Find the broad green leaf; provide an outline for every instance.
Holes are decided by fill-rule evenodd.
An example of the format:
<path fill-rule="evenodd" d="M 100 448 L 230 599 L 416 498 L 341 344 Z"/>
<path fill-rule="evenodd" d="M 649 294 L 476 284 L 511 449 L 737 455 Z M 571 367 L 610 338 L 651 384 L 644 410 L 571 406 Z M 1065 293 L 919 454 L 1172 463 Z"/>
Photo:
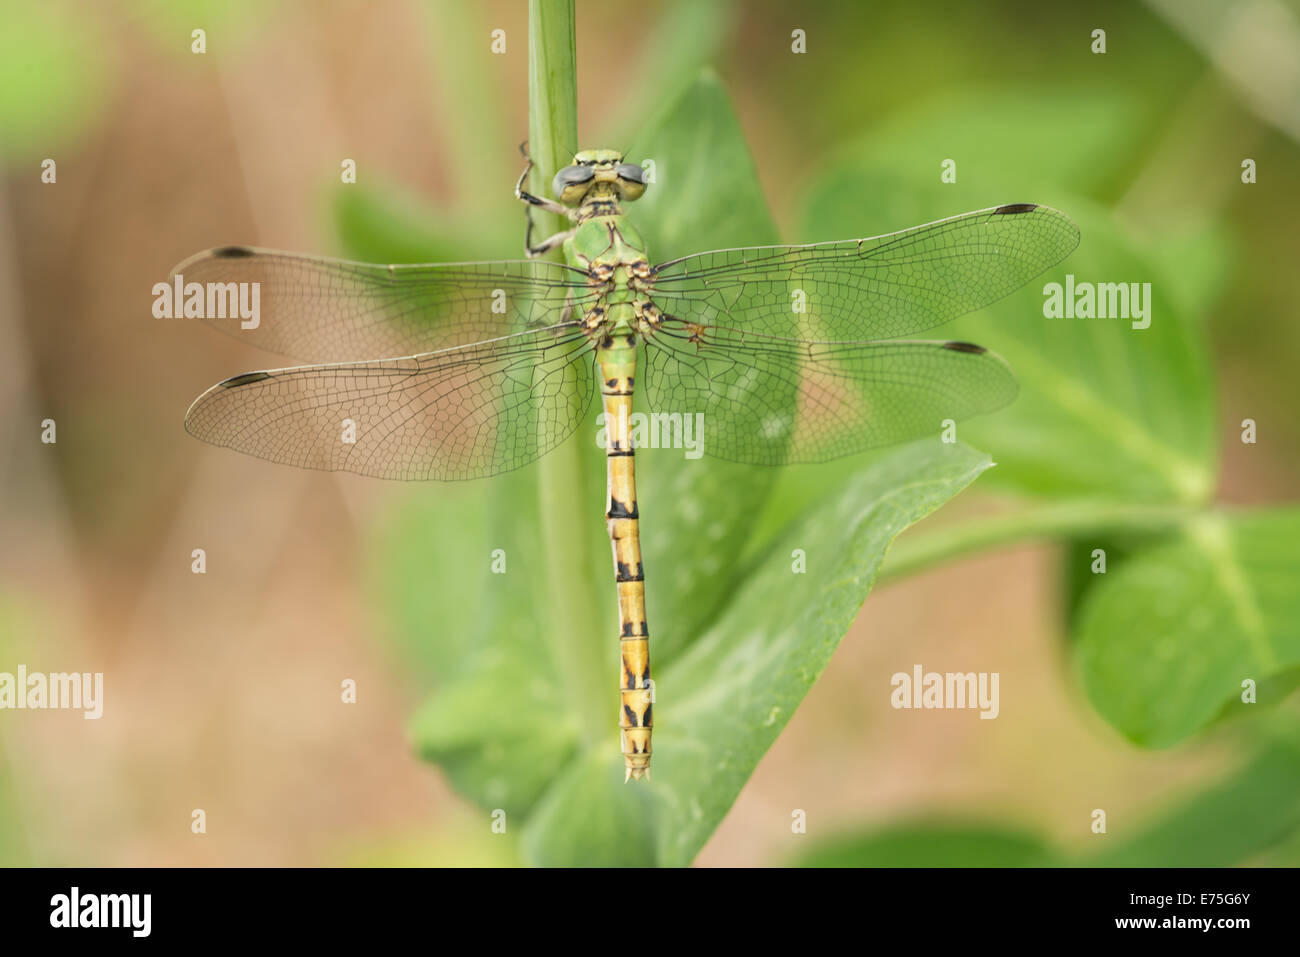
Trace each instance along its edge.
<path fill-rule="evenodd" d="M 535 466 L 488 481 L 428 486 L 426 494 L 413 495 L 381 529 L 372 552 L 371 588 L 387 611 L 388 633 L 408 664 L 417 668 L 419 690 L 434 690 L 412 721 L 412 738 L 421 755 L 442 765 L 456 787 L 486 809 L 504 808 L 512 819 L 525 815 L 581 740 L 567 683 L 551 654 L 553 638 L 546 617 L 546 563 L 554 560 L 540 540 Z M 600 536 L 599 501 L 592 501 L 590 536 Z"/>
<path fill-rule="evenodd" d="M 412 733 L 421 755 L 440 764 L 454 783 L 485 809 L 503 808 L 512 814 L 525 813 L 549 786 L 556 769 L 572 760 L 580 735 L 566 704 L 563 681 L 544 654 L 544 649 L 516 653 L 515 648 L 536 641 L 536 630 L 518 601 L 510 610 L 524 612 L 514 629 L 503 632 L 512 644 L 508 649 L 490 641 L 475 670 L 463 671 L 448 686 L 431 697 L 415 716 Z"/>
<path fill-rule="evenodd" d="M 401 189 L 385 184 L 373 186 L 359 183 L 344 189 L 330 188 L 335 222 L 348 258 L 369 262 L 390 263 L 420 263 L 522 258 L 524 221 L 511 219 L 509 223 L 488 220 L 481 216 L 469 219 L 450 210 L 437 208 L 428 202 Z M 519 226 L 512 246 L 508 225 Z M 508 189 L 512 183 L 501 184 Z"/>
<path fill-rule="evenodd" d="M 1167 808 L 1133 818 L 1109 818 L 1107 836 L 1086 838 L 1075 852 L 1053 846 L 1037 836 L 996 824 L 962 824 L 944 821 L 893 824 L 860 834 L 848 833 L 825 841 L 792 862 L 801 866 L 926 866 L 1009 867 L 1020 866 L 1225 867 L 1278 858 L 1281 864 L 1295 863 L 1292 856 L 1300 831 L 1300 749 L 1292 729 L 1289 734 L 1273 734 L 1250 760 L 1193 795 Z"/>
<path fill-rule="evenodd" d="M 953 335 L 985 344 L 1008 359 L 1022 384 L 1018 400 L 1002 413 L 975 421 L 961 435 L 988 450 L 1006 471 L 999 482 L 1022 492 L 1059 497 L 1090 497 L 1200 505 L 1211 496 L 1217 471 L 1214 391 L 1207 346 L 1199 323 L 1190 323 L 1159 280 L 1164 274 L 1140 255 L 1138 248 L 1105 214 L 1080 201 L 1069 210 L 1084 234 L 1082 245 L 1064 264 L 979 316 L 967 317 L 952 324 Z M 1044 292 L 1049 282 L 1064 283 L 1071 274 L 1080 282 L 1150 283 L 1150 327 L 1138 330 L 1124 319 L 1045 318 Z"/>
<path fill-rule="evenodd" d="M 1080 607 L 1094 584 L 1099 580 L 1098 573 L 1093 570 L 1099 560 L 1095 553 L 1098 549 L 1104 553 L 1105 574 L 1116 573 L 1135 552 L 1140 553 L 1151 544 L 1152 538 L 1139 536 L 1131 541 L 1113 537 L 1113 533 L 1070 538 L 1062 542 L 1059 560 L 1059 590 L 1057 595 L 1061 626 L 1067 638 L 1071 640 L 1077 637 L 1075 625 Z"/>
<path fill-rule="evenodd" d="M 624 782 L 624 763 L 617 749 L 617 739 L 613 737 L 596 749 L 587 751 L 562 771 L 526 825 L 523 841 L 524 857 L 532 864 L 563 866 L 603 866 L 640 867 L 666 863 L 657 856 L 659 794 L 643 782 Z M 653 777 L 660 777 L 659 730 L 656 726 Z"/>
<path fill-rule="evenodd" d="M 958 493 L 990 465 L 987 457 L 964 446 L 946 446 L 935 439 L 904 446 L 855 478 L 830 499 L 778 536 L 766 559 L 743 581 L 717 621 L 683 654 L 660 668 L 657 689 L 653 782 L 646 789 L 654 806 L 646 811 L 640 792 L 627 797 L 614 735 L 575 766 L 566 769 L 527 826 L 525 845 L 537 863 L 557 865 L 639 862 L 673 866 L 689 863 L 726 813 L 754 769 L 823 669 L 862 605 L 893 537 Z M 623 836 L 621 842 L 574 842 L 585 827 Z M 807 554 L 807 573 L 793 573 L 791 557 L 796 548 Z"/>
<path fill-rule="evenodd" d="M 1300 593 L 1295 584 L 1300 562 L 1300 508 L 1207 515 L 1194 521 L 1179 538 L 1134 555 L 1117 570 L 1104 576 L 1086 593 L 1078 617 L 1077 664 L 1087 695 L 1102 716 L 1128 738 L 1147 747 L 1166 747 L 1185 739 L 1219 717 L 1238 715 L 1275 704 L 1300 681 Z M 1257 684 L 1258 704 L 1242 703 L 1243 681 Z"/>
<path fill-rule="evenodd" d="M 638 131 L 661 121 L 655 112 L 675 102 L 686 87 L 695 83 L 701 71 L 721 51 L 730 31 L 734 29 L 735 7 L 733 0 L 717 0 L 702 4 L 695 0 L 674 0 L 642 24 L 643 44 L 636 57 L 636 66 L 621 80 L 617 108 L 608 120 L 609 126 L 597 144 L 594 140 L 586 145 L 622 148 L 637 137 Z M 628 158 L 636 163 L 642 157 L 628 153 Z M 647 116 L 654 117 L 650 125 L 643 122 Z"/>
<path fill-rule="evenodd" d="M 1300 831 L 1300 748 L 1293 736 L 1269 741 L 1255 759 L 1197 795 L 1180 801 L 1128 836 L 1128 829 L 1113 817 L 1109 818 L 1106 850 L 1077 858 L 1076 863 L 1093 866 L 1150 867 L 1224 867 L 1242 863 L 1252 856 L 1286 842 Z"/>
<path fill-rule="evenodd" d="M 741 245 L 760 245 L 776 242 L 776 231 L 760 186 L 754 162 L 729 99 L 716 74 L 707 69 L 653 120 L 642 128 L 627 155 L 634 162 L 654 162 L 654 180 L 641 199 L 626 208 L 646 240 L 652 262 L 662 262 L 696 252 Z"/>
<path fill-rule="evenodd" d="M 402 657 L 403 666 L 423 688 L 443 682 L 458 669 L 478 647 L 478 618 L 493 585 L 492 552 L 511 543 L 494 541 L 489 482 L 429 485 L 409 494 L 376 525 L 367 553 L 367 586 L 379 606 L 385 610 L 386 636 Z M 466 555 L 466 542 L 482 543 L 474 555 Z M 504 557 L 508 576 L 514 570 L 508 553 Z"/>
<path fill-rule="evenodd" d="M 1176 225 L 1165 225 L 1159 234 L 1143 237 L 1142 248 L 1160 272 L 1155 281 L 1164 285 L 1182 315 L 1197 326 L 1204 326 L 1212 313 L 1214 305 L 1220 301 L 1239 269 L 1239 253 L 1237 241 L 1215 222 L 1205 218 L 1197 218 L 1190 221 L 1180 220 Z"/>
<path fill-rule="evenodd" d="M 1060 863 L 1059 853 L 1039 837 L 985 824 L 966 824 L 947 821 L 919 821 L 858 834 L 846 834 L 824 841 L 793 861 L 794 865 L 806 867 L 1044 867 Z"/>
<path fill-rule="evenodd" d="M 1059 109 L 1055 90 L 1038 95 L 984 95 L 964 113 L 942 105 L 923 107 L 850 145 L 825 171 L 812 188 L 802 238 L 820 240 L 879 234 L 981 207 L 1010 202 L 1039 202 L 1060 208 L 1079 223 L 1083 242 L 1069 259 L 1000 303 L 934 331 L 932 337 L 966 339 L 995 350 L 1009 361 L 1021 384 L 1021 394 L 1009 408 L 961 427 L 961 438 L 989 451 L 1000 465 L 994 483 L 1039 496 L 1201 503 L 1210 496 L 1216 467 L 1212 381 L 1201 323 L 1186 314 L 1187 300 L 1170 291 L 1188 281 L 1205 290 L 1219 286 L 1198 281 L 1216 247 L 1206 242 L 1197 257 L 1178 269 L 1164 256 L 1158 265 L 1104 212 L 1076 192 L 1097 177 L 1131 130 L 1131 113 L 1122 108 L 1112 118 L 1086 95 L 1079 99 L 1079 115 L 1091 121 L 1051 136 L 1053 123 L 1067 123 L 1068 109 L 1055 119 L 1042 112 L 1048 103 Z M 1094 283 L 1151 283 L 1151 327 L 1136 330 L 1124 319 L 1045 318 L 1045 284 L 1067 280 Z M 940 161 L 957 159 L 957 183 L 940 182 Z"/>
<path fill-rule="evenodd" d="M 1080 195 L 1102 199 L 1150 134 L 1140 107 L 1129 91 L 1090 87 L 1053 86 L 1033 91 L 994 88 L 952 92 L 913 105 L 858 134 L 822 170 L 808 195 L 801 239 L 811 242 L 869 235 L 926 221 L 910 219 L 920 212 L 936 212 L 931 218 L 1010 202 L 1039 202 L 1071 212 L 1064 202 Z M 948 159 L 954 163 L 955 183 L 940 179 Z"/>

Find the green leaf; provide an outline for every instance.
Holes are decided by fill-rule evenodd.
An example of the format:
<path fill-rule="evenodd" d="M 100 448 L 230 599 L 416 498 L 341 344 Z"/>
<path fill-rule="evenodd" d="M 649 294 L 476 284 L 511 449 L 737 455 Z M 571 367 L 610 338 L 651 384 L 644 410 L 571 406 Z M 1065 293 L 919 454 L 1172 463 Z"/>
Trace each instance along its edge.
<path fill-rule="evenodd" d="M 517 654 L 493 642 L 470 671 L 462 671 L 446 689 L 428 700 L 413 721 L 413 734 L 422 756 L 438 762 L 458 787 L 486 809 L 504 808 L 514 813 L 526 813 L 549 785 L 555 768 L 564 766 L 573 756 L 580 740 L 579 729 L 565 701 L 563 682 L 545 677 L 552 670 L 544 657 L 527 650 Z M 516 647 L 536 640 L 525 616 L 513 632 L 506 633 Z"/>
<path fill-rule="evenodd" d="M 628 154 L 635 162 L 654 161 L 654 178 L 643 198 L 627 209 L 646 240 L 652 262 L 662 262 L 692 253 L 735 246 L 776 243 L 776 230 L 758 180 L 756 168 L 730 100 L 715 73 L 706 69 L 676 100 L 668 102 L 660 115 L 646 124 Z"/>
<path fill-rule="evenodd" d="M 1059 497 L 1107 497 L 1115 500 L 1202 505 L 1212 495 L 1217 468 L 1214 389 L 1206 342 L 1199 325 L 1188 321 L 1157 277 L 1163 276 L 1104 213 L 1078 201 L 1069 209 L 1085 236 L 1080 248 L 1061 266 L 979 316 L 965 317 L 950 326 L 953 335 L 978 341 L 1004 355 L 1022 383 L 1019 399 L 1001 414 L 973 422 L 960 434 L 988 450 L 1005 470 L 998 482 L 1023 493 Z M 1045 283 L 1063 283 L 1067 274 L 1087 282 L 1150 282 L 1150 328 L 1136 329 L 1123 319 L 1049 319 L 1044 316 Z"/>
<path fill-rule="evenodd" d="M 618 80 L 621 96 L 618 109 L 609 120 L 610 128 L 603 133 L 599 143 L 594 141 L 587 145 L 623 149 L 641 130 L 657 123 L 658 117 L 648 125 L 644 119 L 677 99 L 684 89 L 694 84 L 702 69 L 722 51 L 735 22 L 735 3 L 731 0 L 714 0 L 708 4 L 694 0 L 674 0 L 638 25 L 643 33 L 636 65 Z M 629 159 L 636 161 L 641 157 L 625 151 Z"/>
<path fill-rule="evenodd" d="M 446 484 L 404 496 L 400 505 L 382 517 L 373 530 L 366 554 L 367 589 L 377 606 L 385 610 L 387 640 L 399 651 L 405 671 L 412 672 L 419 691 L 442 682 L 458 668 L 478 646 L 479 611 L 492 600 L 492 550 L 506 547 L 506 541 L 494 542 L 489 482 Z M 473 555 L 465 555 L 464 544 L 482 542 L 483 550 Z M 512 568 L 507 552 L 506 568 Z M 430 632 L 436 626 L 436 639 Z"/>
<path fill-rule="evenodd" d="M 848 834 L 822 842 L 793 861 L 796 866 L 811 867 L 1044 867 L 1060 863 L 1059 854 L 1038 836 L 1004 829 L 994 825 L 968 824 L 946 821 L 920 821 L 860 834 Z"/>
<path fill-rule="evenodd" d="M 1070 259 L 998 304 L 934 331 L 935 337 L 965 339 L 992 348 L 1008 360 L 1022 385 L 1020 395 L 1009 408 L 962 426 L 961 438 L 989 451 L 999 464 L 994 483 L 1021 493 L 1041 496 L 1200 504 L 1210 497 L 1216 472 L 1213 385 L 1201 323 L 1187 317 L 1184 301 L 1168 292 L 1184 278 L 1169 262 L 1153 263 L 1109 215 L 1078 195 L 1064 172 L 1099 160 L 1119 131 L 1094 110 L 1082 111 L 1096 122 L 1056 141 L 1040 110 L 1013 111 L 1020 97 L 989 98 L 970 119 L 959 122 L 942 109 L 925 108 L 848 147 L 812 189 L 803 235 L 816 241 L 878 234 L 989 205 L 1010 202 L 1041 202 L 1059 207 L 1079 223 L 1083 242 Z M 1151 283 L 1151 327 L 1136 330 L 1124 319 L 1045 318 L 1045 284 L 1063 282 L 1069 273 L 1079 282 Z M 940 183 L 940 160 L 958 158 L 958 184 Z M 1206 253 L 1183 268 L 1188 271 L 1203 269 Z"/>
<path fill-rule="evenodd" d="M 799 866 L 969 866 L 1224 867 L 1276 859 L 1283 865 L 1292 864 L 1300 832 L 1300 746 L 1292 728 L 1281 734 L 1272 734 L 1250 760 L 1196 794 L 1165 809 L 1136 818 L 1111 816 L 1106 836 L 1092 835 L 1080 843 L 1089 850 L 1070 852 L 1053 846 L 1040 837 L 995 824 L 962 824 L 947 821 L 900 823 L 858 834 L 848 833 L 821 843 L 793 861 Z"/>
<path fill-rule="evenodd" d="M 382 183 L 377 185 L 356 184 L 340 189 L 330 187 L 335 222 L 348 256 L 359 261 L 385 263 L 416 263 L 470 261 L 493 258 L 522 258 L 522 248 L 512 250 L 504 245 L 507 234 L 504 222 L 485 223 L 482 217 L 464 217 L 433 206 L 422 198 L 392 185 Z M 522 222 L 518 234 L 518 242 L 522 245 Z"/>
<path fill-rule="evenodd" d="M 1076 623 L 1079 610 L 1085 598 L 1099 578 L 1093 569 L 1098 560 L 1093 554 L 1100 549 L 1104 554 L 1106 573 L 1117 572 L 1136 551 L 1140 552 L 1151 542 L 1140 540 L 1136 543 L 1114 538 L 1108 535 L 1084 535 L 1068 538 L 1061 543 L 1061 553 L 1059 558 L 1058 605 L 1061 627 L 1069 641 L 1077 637 Z"/>
<path fill-rule="evenodd" d="M 1127 839 L 1125 825 L 1111 816 L 1106 841 L 1118 841 L 1114 848 L 1080 857 L 1076 863 L 1091 866 L 1225 867 L 1241 863 L 1253 856 L 1283 843 L 1300 830 L 1300 745 L 1281 736 L 1269 742 L 1253 760 L 1211 787 L 1163 812 Z"/>
<path fill-rule="evenodd" d="M 1081 195 L 1101 200 L 1141 148 L 1148 123 L 1131 91 L 1091 85 L 1087 87 L 1055 86 L 1034 90 L 999 88 L 964 90 L 919 102 L 869 128 L 848 143 L 823 170 L 809 193 L 802 239 L 809 242 L 869 235 L 926 221 L 911 219 L 920 211 L 937 213 L 930 218 L 1012 202 L 1039 202 L 1071 212 L 1065 201 Z M 956 182 L 941 181 L 942 164 L 949 159 L 955 164 Z"/>
<path fill-rule="evenodd" d="M 533 864 L 560 866 L 599 866 L 642 867 L 665 863 L 657 855 L 657 812 L 660 798 L 645 782 L 625 783 L 623 759 L 618 752 L 615 737 L 606 746 L 585 752 L 562 772 L 526 825 L 523 841 L 524 857 Z M 660 762 L 657 727 L 655 765 Z M 660 776 L 656 766 L 652 774 Z"/>
<path fill-rule="evenodd" d="M 958 493 L 990 465 L 988 457 L 964 446 L 947 446 L 934 439 L 906 445 L 849 482 L 835 499 L 828 500 L 778 537 L 767 558 L 737 587 L 734 597 L 708 631 L 658 672 L 653 783 L 647 788 L 654 805 L 648 812 L 639 793 L 626 798 L 620 757 L 610 741 L 564 772 L 525 831 L 525 844 L 538 863 L 559 865 L 639 862 L 673 866 L 688 864 L 727 812 L 751 773 L 823 669 L 862 605 L 893 537 Z M 586 826 L 622 836 L 622 843 L 574 842 L 570 838 Z M 807 557 L 807 574 L 792 573 L 792 554 L 799 548 Z"/>
<path fill-rule="evenodd" d="M 1079 615 L 1076 660 L 1086 693 L 1102 716 L 1128 738 L 1147 747 L 1165 747 L 1179 742 L 1219 718 L 1274 704 L 1293 689 L 1300 678 L 1300 591 L 1296 587 L 1296 569 L 1300 567 L 1300 509 L 1288 508 L 1199 517 L 1175 540 L 1134 555 L 1122 567 L 1099 578 L 1085 596 Z M 1257 683 L 1258 704 L 1241 703 L 1242 687 L 1247 678 Z"/>
<path fill-rule="evenodd" d="M 387 613 L 387 633 L 408 667 L 414 669 L 418 691 L 435 689 L 412 721 L 412 737 L 420 754 L 441 764 L 458 789 L 486 809 L 504 808 L 512 817 L 525 815 L 549 783 L 555 768 L 568 760 L 581 739 L 566 678 L 556 667 L 550 651 L 551 627 L 544 624 L 548 555 L 540 537 L 537 498 L 537 465 L 489 481 L 431 486 L 414 496 L 381 525 L 371 551 L 370 587 Z M 597 536 L 599 522 L 579 532 Z M 592 514 L 598 516 L 599 502 L 591 502 Z"/>

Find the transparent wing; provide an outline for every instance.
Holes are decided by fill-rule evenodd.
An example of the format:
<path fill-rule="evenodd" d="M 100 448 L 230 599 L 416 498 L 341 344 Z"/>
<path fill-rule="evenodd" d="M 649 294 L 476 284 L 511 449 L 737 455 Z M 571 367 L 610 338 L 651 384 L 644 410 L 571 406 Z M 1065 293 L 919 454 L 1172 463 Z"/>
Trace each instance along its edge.
<path fill-rule="evenodd" d="M 875 238 L 805 245 L 732 248 L 690 256 L 657 266 L 651 296 L 664 312 L 682 319 L 777 337 L 825 341 L 863 341 L 912 335 L 993 303 L 1066 257 L 1079 243 L 1079 230 L 1067 216 L 1049 207 L 1029 203 L 992 207 Z"/>
<path fill-rule="evenodd" d="M 818 462 L 926 435 L 939 436 L 945 419 L 960 420 L 1004 406 L 1014 398 L 1018 388 L 1009 366 L 999 356 L 969 343 L 901 340 L 875 343 L 800 342 L 714 328 L 700 342 L 692 341 L 692 330 L 679 320 L 669 320 L 646 342 L 644 380 L 651 409 L 662 414 L 702 415 L 703 452 L 726 460 L 759 465 Z"/>
<path fill-rule="evenodd" d="M 408 356 L 493 339 L 565 322 L 569 306 L 580 307 L 594 298 L 581 271 L 554 262 L 518 261 L 417 265 L 377 265 L 238 246 L 213 249 L 195 255 L 175 267 L 171 275 L 203 286 L 205 322 L 256 347 L 308 362 L 338 362 L 372 358 Z M 246 328 L 230 305 L 230 295 L 238 295 L 240 283 L 257 283 L 260 320 L 255 328 Z M 251 303 L 251 285 L 244 289 L 245 303 Z"/>
<path fill-rule="evenodd" d="M 570 324 L 437 352 L 379 361 L 318 365 L 250 373 L 225 380 L 196 399 L 186 416 L 186 430 L 200 439 L 276 462 L 324 470 L 344 470 L 381 478 L 413 480 L 455 480 L 485 477 L 519 468 L 537 459 L 569 436 L 583 419 L 591 399 L 594 375 L 590 341 Z"/>

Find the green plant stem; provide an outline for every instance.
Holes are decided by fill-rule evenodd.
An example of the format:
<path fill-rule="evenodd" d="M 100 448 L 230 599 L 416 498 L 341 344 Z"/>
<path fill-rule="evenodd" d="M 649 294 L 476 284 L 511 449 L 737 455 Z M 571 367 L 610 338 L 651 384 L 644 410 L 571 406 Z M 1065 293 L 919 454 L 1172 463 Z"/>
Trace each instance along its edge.
<path fill-rule="evenodd" d="M 888 553 L 881 571 L 881 581 L 891 581 L 920 571 L 942 562 L 986 548 L 1023 542 L 1055 540 L 1088 534 L 1135 533 L 1151 534 L 1174 530 L 1183 526 L 1203 509 L 1180 506 L 1140 505 L 1088 502 L 1084 501 L 1034 506 L 1014 512 L 972 520 L 926 533 L 904 533 Z"/>
<path fill-rule="evenodd" d="M 553 557 L 547 569 L 552 614 L 547 632 L 558 673 L 564 676 L 569 699 L 576 712 L 582 737 L 587 746 L 606 741 L 616 727 L 616 699 L 612 693 L 617 684 L 612 644 L 602 640 L 604 620 L 590 588 L 590 570 L 597 566 L 590 536 L 585 533 L 591 518 L 593 460 L 583 454 L 588 444 L 570 439 L 541 459 L 539 480 L 541 525 L 547 553 Z M 547 196 L 554 173 L 569 160 L 563 151 L 576 143 L 577 120 L 574 15 L 573 0 L 531 0 L 529 11 L 529 150 L 535 164 L 529 186 L 534 195 Z M 535 236 L 546 236 L 566 227 L 564 219 L 553 214 L 534 211 Z"/>

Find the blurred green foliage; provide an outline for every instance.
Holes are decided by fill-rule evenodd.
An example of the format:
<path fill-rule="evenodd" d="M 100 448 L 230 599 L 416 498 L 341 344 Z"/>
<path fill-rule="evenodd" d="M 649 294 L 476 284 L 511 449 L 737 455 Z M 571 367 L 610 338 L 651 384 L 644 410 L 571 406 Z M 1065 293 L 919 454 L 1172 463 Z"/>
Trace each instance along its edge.
<path fill-rule="evenodd" d="M 49 157 L 90 124 L 112 91 L 111 76 L 101 40 L 94 28 L 83 17 L 59 5 L 7 3 L 2 10 L 4 27 L 0 32 L 0 157 L 9 163 Z"/>
<path fill-rule="evenodd" d="M 1068 847 L 1057 847 L 1040 837 L 993 823 L 960 822 L 952 820 L 917 820 L 859 834 L 843 834 L 820 843 L 794 860 L 797 865 L 827 867 L 863 866 L 1016 867 L 1026 866 L 1169 867 L 1220 867 L 1256 863 L 1295 867 L 1300 857 L 1287 843 L 1300 828 L 1300 740 L 1292 726 L 1282 734 L 1269 734 L 1256 754 L 1226 777 L 1192 797 L 1182 799 L 1143 823 L 1109 817 L 1104 833 L 1091 832 Z"/>
<path fill-rule="evenodd" d="M 430 692 L 412 727 L 413 744 L 481 808 L 506 810 L 516 840 L 498 858 L 543 863 L 688 863 L 707 839 L 824 666 L 876 577 L 892 538 L 997 463 L 978 484 L 1014 502 L 1012 517 L 908 532 L 892 555 L 898 563 L 915 542 L 929 561 L 1005 541 L 1040 537 L 1063 543 L 1063 615 L 1075 679 L 1098 714 L 1136 747 L 1164 747 L 1197 740 L 1213 726 L 1248 759 L 1230 775 L 1137 828 L 1115 827 L 1115 849 L 1085 854 L 999 825 L 941 822 L 891 825 L 829 843 L 800 860 L 804 864 L 1224 864 L 1300 861 L 1300 775 L 1293 739 L 1270 733 L 1274 708 L 1300 684 L 1299 515 L 1293 507 L 1225 510 L 1215 504 L 1223 421 L 1242 415 L 1218 408 L 1216 382 L 1225 360 L 1245 358 L 1261 395 L 1292 409 L 1297 330 L 1293 321 L 1294 218 L 1275 215 L 1294 201 L 1295 142 L 1251 121 L 1197 52 L 1142 5 L 1105 4 L 1084 11 L 1008 1 L 995 14 L 957 1 L 915 5 L 829 4 L 805 14 L 814 55 L 789 57 L 787 29 L 753 32 L 753 22 L 789 19 L 777 3 L 747 9 L 749 33 L 732 38 L 740 13 L 728 3 L 677 2 L 656 10 L 615 90 L 609 130 L 581 145 L 618 145 L 657 160 L 657 181 L 633 213 L 658 261 L 709 248 L 776 242 L 778 219 L 798 242 L 871 235 L 1002 202 L 1053 204 L 1080 222 L 1084 242 L 1072 259 L 1003 302 L 944 329 L 1007 356 L 1023 384 L 1017 403 L 961 430 L 967 446 L 920 445 L 780 472 L 648 455 L 639 470 L 655 663 L 660 692 L 653 785 L 622 787 L 612 704 L 608 739 L 587 743 L 547 625 L 546 569 L 564 561 L 543 537 L 535 468 L 478 484 L 417 491 L 377 529 L 369 551 L 369 583 L 412 684 Z M 377 177 L 333 194 L 339 235 L 351 256 L 384 263 L 512 256 L 522 240 L 522 215 L 508 197 L 514 138 L 495 109 L 503 95 L 493 72 L 462 40 L 485 29 L 473 5 L 433 3 L 428 38 L 438 113 L 470 148 L 451 153 L 457 205 L 437 210 Z M 9 164 L 40 157 L 87 131 L 116 89 L 98 14 L 61 5 L 6 4 L 0 40 L 0 149 Z M 214 52 L 229 49 L 275 5 L 133 1 L 127 15 L 192 69 L 186 38 L 197 16 Z M 1153 282 L 1154 321 L 1140 332 L 1116 320 L 1044 320 L 1041 282 L 1080 279 Z M 581 533 L 602 564 L 571 570 L 613 635 L 613 593 L 597 495 Z M 747 137 L 711 64 L 747 79 L 734 93 L 772 118 Z M 0 753 L 0 861 L 24 859 L 4 770 Z M 1244 149 L 1261 160 L 1261 198 L 1234 183 Z M 819 563 L 816 576 L 778 575 L 796 546 Z M 1104 21 L 1113 41 L 1105 59 L 1087 53 L 1087 33 Z M 782 69 L 737 69 L 728 59 L 782 60 Z M 509 574 L 489 574 L 491 549 L 506 550 Z M 957 183 L 940 183 L 939 162 L 957 160 Z M 1095 547 L 1107 549 L 1107 574 L 1088 570 Z M 1257 682 L 1258 706 L 1240 703 L 1244 679 Z M 1272 436 L 1300 436 L 1295 421 L 1272 422 Z M 1207 177 L 1232 182 L 1232 202 Z"/>
<path fill-rule="evenodd" d="M 1104 576 L 1085 597 L 1077 626 L 1077 661 L 1086 691 L 1103 716 L 1137 743 L 1156 748 L 1179 742 L 1217 718 L 1240 715 L 1255 705 L 1243 702 L 1246 681 L 1256 686 L 1250 699 L 1271 705 L 1283 700 L 1300 684 L 1300 591 L 1296 588 L 1300 554 L 1300 508 L 1227 512 L 1195 518 L 1173 538 L 1136 552 L 1115 571 Z"/>
<path fill-rule="evenodd" d="M 1259 683 L 1261 707 L 1277 704 L 1296 684 L 1300 640 L 1290 582 L 1300 558 L 1293 512 L 1216 511 L 1218 420 L 1206 318 L 1229 285 L 1235 246 L 1211 210 L 1184 209 L 1194 225 L 1135 224 L 1116 211 L 1152 138 L 1153 101 L 1172 94 L 1076 80 L 1053 84 L 978 87 L 913 100 L 856 136 L 851 128 L 805 188 L 799 240 L 836 239 L 938 219 L 955 212 L 1009 202 L 1042 202 L 1062 208 L 1079 222 L 1085 240 L 1075 256 L 1007 300 L 944 329 L 1006 355 L 1022 382 L 1021 398 L 1008 410 L 963 428 L 962 437 L 989 455 L 925 444 L 782 473 L 659 456 L 639 468 L 659 699 L 653 786 L 623 789 L 614 731 L 596 744 L 583 739 L 580 712 L 545 636 L 546 563 L 565 560 L 539 539 L 535 477 L 527 470 L 497 483 L 411 504 L 376 540 L 375 579 L 399 640 L 437 687 L 413 726 L 416 745 L 480 806 L 524 819 L 523 854 L 533 864 L 684 864 L 700 849 L 818 674 L 856 613 L 893 536 L 958 491 L 995 459 L 988 484 L 1021 504 L 1012 519 L 988 530 L 946 527 L 927 533 L 926 563 L 984 544 L 1046 535 L 1071 545 L 1066 590 L 1077 670 L 1093 707 L 1125 736 L 1146 747 L 1171 745 L 1236 712 L 1243 678 Z M 653 118 L 633 131 L 633 155 L 655 158 L 657 181 L 634 212 L 656 261 L 708 248 L 771 243 L 776 236 L 743 135 L 719 79 L 707 71 L 649 110 Z M 1210 792 L 1110 857 L 1070 858 L 1032 837 L 980 827 L 905 827 L 815 852 L 808 863 L 1236 862 L 1289 834 L 1296 816 L 1285 794 L 1291 750 L 1264 749 L 1248 772 L 1277 779 L 1248 802 L 1269 826 L 1239 829 L 1233 847 L 1174 853 L 1208 811 L 1244 797 L 1228 785 Z M 456 245 L 377 190 L 354 193 L 338 211 L 350 252 L 373 260 Z M 1136 331 L 1123 320 L 1045 320 L 1042 285 L 1069 273 L 1081 281 L 1152 282 L 1152 326 Z M 797 546 L 825 563 L 807 594 L 780 572 Z M 610 590 L 607 568 L 572 568 L 574 586 L 595 601 Z M 1076 567 L 1102 539 L 1119 544 L 1107 575 L 1082 574 Z M 492 580 L 486 555 L 497 546 L 510 555 L 510 573 Z M 958 157 L 958 182 L 941 183 L 939 162 Z M 675 5 L 664 17 L 680 31 L 687 5 Z M 710 6 L 700 34 L 711 35 L 717 8 Z M 718 556 L 739 553 L 739 567 L 722 568 Z M 1248 740 L 1259 723 L 1240 724 Z"/>
<path fill-rule="evenodd" d="M 6 729 L 0 728 L 0 866 L 26 865 L 32 862 L 24 828 L 25 822 L 20 810 L 17 778 L 6 750 Z M 14 662 L 26 660 L 18 656 L 29 650 L 21 644 L 25 636 L 40 633 L 37 625 L 38 619 L 23 601 L 0 591 L 0 671 L 14 672 Z"/>

